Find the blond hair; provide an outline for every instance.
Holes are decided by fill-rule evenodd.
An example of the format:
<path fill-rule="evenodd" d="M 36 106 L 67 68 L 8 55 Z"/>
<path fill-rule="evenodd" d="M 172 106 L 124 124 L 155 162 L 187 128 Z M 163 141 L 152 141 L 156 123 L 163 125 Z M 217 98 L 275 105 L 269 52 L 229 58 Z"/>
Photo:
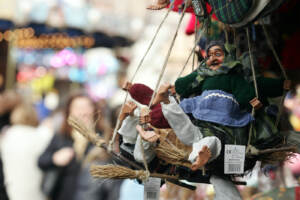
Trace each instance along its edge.
<path fill-rule="evenodd" d="M 15 124 L 19 124 L 32 126 L 36 127 L 39 124 L 37 112 L 33 106 L 27 103 L 21 103 L 13 109 L 12 114 L 11 112 L 10 120 L 13 125 Z"/>

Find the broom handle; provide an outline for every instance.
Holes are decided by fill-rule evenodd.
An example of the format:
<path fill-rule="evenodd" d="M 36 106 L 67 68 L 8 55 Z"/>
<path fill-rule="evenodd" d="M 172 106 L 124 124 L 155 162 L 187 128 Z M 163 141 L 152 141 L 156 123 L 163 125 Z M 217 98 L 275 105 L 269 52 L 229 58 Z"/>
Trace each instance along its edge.
<path fill-rule="evenodd" d="M 130 160 L 119 153 L 117 153 L 112 150 L 113 151 L 108 151 L 107 149 L 107 145 L 103 143 L 98 147 L 100 147 L 106 150 L 106 152 L 113 156 L 113 157 L 123 161 L 130 165 L 130 166 L 135 168 L 136 169 L 143 170 L 143 168 Z"/>
<path fill-rule="evenodd" d="M 154 173 L 150 173 L 150 177 L 153 177 L 165 179 L 178 180 L 178 176 L 166 175 L 167 174 Z"/>

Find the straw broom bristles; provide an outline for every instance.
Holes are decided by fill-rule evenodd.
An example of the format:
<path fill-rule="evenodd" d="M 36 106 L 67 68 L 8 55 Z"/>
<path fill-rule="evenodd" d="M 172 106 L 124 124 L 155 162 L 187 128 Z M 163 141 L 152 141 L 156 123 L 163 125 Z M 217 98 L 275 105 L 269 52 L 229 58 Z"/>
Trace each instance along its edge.
<path fill-rule="evenodd" d="M 262 161 L 262 163 L 270 164 L 274 164 L 279 163 L 286 161 L 292 157 L 296 156 L 295 155 L 295 152 L 297 152 L 297 147 L 293 146 L 289 147 L 283 147 L 275 149 L 273 149 L 261 150 L 258 160 Z"/>
<path fill-rule="evenodd" d="M 190 168 L 191 167 L 191 163 L 187 160 L 188 156 L 188 154 L 175 146 L 176 145 L 171 144 L 168 142 L 161 142 L 155 149 L 156 155 L 161 159 L 169 163 L 176 165 L 180 165 L 185 166 Z"/>
<path fill-rule="evenodd" d="M 126 178 L 133 179 L 137 179 L 146 180 L 149 176 L 151 177 L 155 177 L 169 179 L 178 179 L 178 176 L 172 176 L 163 174 L 155 173 L 148 173 L 147 171 L 143 170 L 133 170 L 124 166 L 116 165 L 108 164 L 110 165 L 95 165 L 91 166 L 90 171 L 90 173 L 93 177 L 98 178 L 107 178 L 124 179 L 128 179 Z"/>
<path fill-rule="evenodd" d="M 133 170 L 129 168 L 123 166 L 115 165 L 97 165 L 99 166 L 92 165 L 90 169 L 90 173 L 93 177 L 100 178 L 110 178 L 125 179 L 129 178 L 130 179 L 135 179 L 137 178 L 143 180 L 147 178 L 147 174 L 146 171 L 142 170 Z"/>
<path fill-rule="evenodd" d="M 98 147 L 102 147 L 106 144 L 104 139 L 103 139 L 94 131 L 90 129 L 86 126 L 85 125 L 81 120 L 72 116 L 71 115 L 68 119 L 68 122 L 70 126 L 81 134 L 85 137 L 92 143 L 96 146 Z"/>

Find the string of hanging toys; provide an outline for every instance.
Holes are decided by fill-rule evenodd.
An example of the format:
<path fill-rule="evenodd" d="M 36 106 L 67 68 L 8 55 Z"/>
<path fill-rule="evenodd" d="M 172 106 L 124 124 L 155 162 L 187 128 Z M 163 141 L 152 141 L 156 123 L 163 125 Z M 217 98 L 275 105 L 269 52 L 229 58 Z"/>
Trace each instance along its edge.
<path fill-rule="evenodd" d="M 121 165 L 104 165 L 92 166 L 90 172 L 94 177 L 107 178 L 124 178 L 136 179 L 145 182 L 152 177 L 160 178 L 162 182 L 170 182 L 195 191 L 195 183 L 212 183 L 216 192 L 216 199 L 242 199 L 235 185 L 245 185 L 245 182 L 238 182 L 235 177 L 242 177 L 254 168 L 255 162 L 260 161 L 264 165 L 284 162 L 297 151 L 298 146 L 291 146 L 299 136 L 291 131 L 285 133 L 278 126 L 282 109 L 283 100 L 287 92 L 291 87 L 291 82 L 288 78 L 272 43 L 266 26 L 263 21 L 264 17 L 268 16 L 282 4 L 283 0 L 161 0 L 157 0 L 156 4 L 150 5 L 146 9 L 155 10 L 161 10 L 167 8 L 166 14 L 155 33 L 131 80 L 126 83 L 123 88 L 126 94 L 111 141 L 107 145 L 104 140 L 78 119 L 71 117 L 68 123 L 95 145 L 106 150 Z M 144 84 L 134 83 L 134 79 L 153 44 L 165 20 L 172 11 L 182 13 L 179 20 L 154 90 Z M 195 43 L 175 83 L 165 84 L 160 83 L 163 76 L 183 18 L 187 12 L 195 16 Z M 282 72 L 282 78 L 265 78 L 258 69 L 255 52 L 253 49 L 252 38 L 254 23 L 261 25 L 269 46 Z M 189 74 L 182 76 L 189 60 L 196 51 L 198 56 L 196 68 Z M 283 97 L 277 113 L 271 112 L 272 106 L 267 98 Z M 247 39 L 247 49 L 239 49 L 238 40 L 235 35 L 239 32 L 243 32 Z M 113 151 L 117 134 L 121 139 L 119 145 L 120 153 Z M 200 50 L 196 50 L 204 40 L 205 46 Z"/>

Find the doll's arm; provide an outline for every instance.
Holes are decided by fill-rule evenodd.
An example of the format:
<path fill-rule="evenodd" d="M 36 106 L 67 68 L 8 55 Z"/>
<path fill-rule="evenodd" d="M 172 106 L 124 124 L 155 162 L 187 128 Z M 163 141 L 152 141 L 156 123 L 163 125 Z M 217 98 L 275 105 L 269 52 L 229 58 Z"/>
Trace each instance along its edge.
<path fill-rule="evenodd" d="M 136 144 L 135 143 L 137 138 L 138 132 L 137 134 L 136 126 L 138 125 L 139 121 L 139 109 L 135 109 L 133 113 L 133 115 L 129 115 L 124 119 L 120 128 L 118 131 L 119 134 L 122 135 L 124 143 Z"/>
<path fill-rule="evenodd" d="M 203 138 L 203 136 L 199 129 L 195 126 L 192 123 L 187 115 L 186 115 L 173 97 L 169 97 L 169 99 L 170 103 L 168 104 L 161 103 L 162 107 L 162 111 L 169 124 L 174 131 L 179 140 L 183 143 L 190 146 L 195 142 L 198 141 Z"/>

